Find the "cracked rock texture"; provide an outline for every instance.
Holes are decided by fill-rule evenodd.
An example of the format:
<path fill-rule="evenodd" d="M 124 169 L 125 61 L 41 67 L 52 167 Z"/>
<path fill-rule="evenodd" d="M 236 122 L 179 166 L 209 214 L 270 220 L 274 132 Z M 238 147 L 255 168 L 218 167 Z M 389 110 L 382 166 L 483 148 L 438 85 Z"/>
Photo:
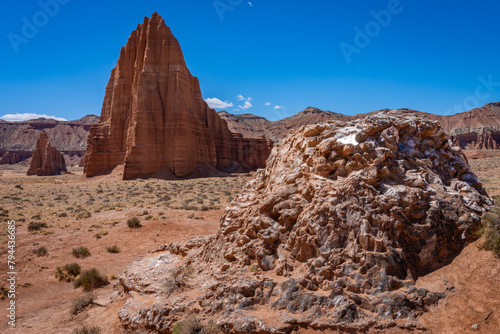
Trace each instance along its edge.
<path fill-rule="evenodd" d="M 337 121 L 306 126 L 294 131 L 273 149 L 265 170 L 259 170 L 256 176 L 225 210 L 218 233 L 213 237 L 161 246 L 154 254 L 133 264 L 120 278 L 116 293 L 129 293 L 131 297 L 119 315 L 126 331 L 169 333 L 175 323 L 190 313 L 215 320 L 229 333 L 287 333 L 300 328 L 363 331 L 370 327 L 383 329 L 388 327 L 419 328 L 416 318 L 446 296 L 446 291 L 431 291 L 415 288 L 414 283 L 418 277 L 446 265 L 473 239 L 482 215 L 492 202 L 470 168 L 461 150 L 450 145 L 451 141 L 436 121 L 414 115 L 388 112 L 349 122 Z M 167 296 L 161 291 L 175 268 L 193 268 L 195 273 L 182 288 Z"/>

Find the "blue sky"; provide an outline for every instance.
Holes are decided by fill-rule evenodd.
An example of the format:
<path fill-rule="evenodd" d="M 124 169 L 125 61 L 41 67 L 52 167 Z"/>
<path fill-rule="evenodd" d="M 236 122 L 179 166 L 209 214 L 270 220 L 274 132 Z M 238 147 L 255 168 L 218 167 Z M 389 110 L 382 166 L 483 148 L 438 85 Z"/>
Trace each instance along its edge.
<path fill-rule="evenodd" d="M 455 113 L 500 100 L 500 52 L 498 16 L 500 5 L 497 1 L 407 0 L 373 1 L 351 0 L 320 1 L 268 0 L 241 1 L 237 0 L 129 1 L 24 0 L 4 2 L 0 17 L 0 115 L 27 113 L 53 115 L 67 119 L 76 119 L 88 114 L 100 115 L 105 86 L 118 57 L 130 34 L 143 19 L 156 11 L 163 17 L 179 41 L 191 73 L 199 78 L 204 98 L 216 99 L 234 106 L 225 108 L 232 113 L 252 113 L 271 119 L 283 118 L 311 106 L 351 115 L 386 108 L 410 108 L 438 114 Z"/>

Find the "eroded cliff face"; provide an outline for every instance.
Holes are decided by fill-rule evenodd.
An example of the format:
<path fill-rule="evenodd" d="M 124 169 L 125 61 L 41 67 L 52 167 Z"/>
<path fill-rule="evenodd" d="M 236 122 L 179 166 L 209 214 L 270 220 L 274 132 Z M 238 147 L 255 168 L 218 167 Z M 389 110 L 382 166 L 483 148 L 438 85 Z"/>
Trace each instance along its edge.
<path fill-rule="evenodd" d="M 234 134 L 228 129 L 227 124 L 214 110 L 210 109 L 202 97 L 198 79 L 191 74 L 186 65 L 179 43 L 159 15 L 155 12 L 151 18 L 146 18 L 131 35 L 126 45 L 122 50 L 116 66 L 113 70 L 106 91 L 99 123 L 90 130 L 85 168 L 85 175 L 89 177 L 102 173 L 106 173 L 119 165 L 124 165 L 123 179 L 154 174 L 167 177 L 207 176 L 220 174 L 228 168 L 250 169 L 264 167 L 272 145 L 266 140 L 247 139 Z"/>
<path fill-rule="evenodd" d="M 56 148 L 52 146 L 45 131 L 43 129 L 36 144 L 32 159 L 31 164 L 27 173 L 28 176 L 34 175 L 41 176 L 59 175 L 63 172 L 67 172 L 65 160 L 63 156 Z"/>

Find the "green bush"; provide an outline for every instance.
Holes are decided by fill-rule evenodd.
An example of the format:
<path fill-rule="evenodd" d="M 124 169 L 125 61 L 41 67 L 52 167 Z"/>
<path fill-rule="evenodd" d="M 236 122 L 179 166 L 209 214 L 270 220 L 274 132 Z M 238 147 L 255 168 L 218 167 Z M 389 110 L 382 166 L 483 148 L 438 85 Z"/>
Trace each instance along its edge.
<path fill-rule="evenodd" d="M 77 288 L 82 287 L 84 291 L 90 291 L 94 289 L 98 288 L 106 284 L 108 280 L 107 276 L 102 274 L 96 269 L 92 267 L 92 269 L 85 271 L 76 279 L 74 283 L 74 287 Z"/>
<path fill-rule="evenodd" d="M 110 253 L 119 253 L 121 251 L 119 247 L 117 245 L 114 245 L 106 247 L 107 251 Z"/>
<path fill-rule="evenodd" d="M 75 329 L 73 333 L 76 334 L 101 334 L 101 330 L 100 327 L 96 326 L 88 327 L 84 326 L 78 329 Z"/>
<path fill-rule="evenodd" d="M 479 248 L 491 251 L 498 257 L 500 257 L 500 207 L 497 203 L 491 210 L 483 219 L 483 223 L 479 233 L 485 239 L 484 243 Z"/>
<path fill-rule="evenodd" d="M 80 247 L 76 248 L 73 248 L 72 251 L 72 255 L 77 258 L 85 258 L 91 255 L 91 254 L 88 248 L 84 247 Z"/>
<path fill-rule="evenodd" d="M 46 256 L 48 253 L 47 249 L 43 246 L 38 248 L 34 250 L 33 249 L 33 253 L 39 257 Z"/>
<path fill-rule="evenodd" d="M 76 278 L 81 272 L 81 270 L 80 266 L 76 263 L 71 263 L 61 267 L 57 267 L 55 271 L 54 272 L 55 277 L 59 279 L 59 281 L 63 281 L 70 282 Z"/>
<path fill-rule="evenodd" d="M 46 228 L 48 227 L 46 223 L 42 222 L 31 222 L 28 226 L 28 231 L 32 232 L 33 231 L 38 231 L 42 229 L 42 228 Z"/>
<path fill-rule="evenodd" d="M 142 226 L 139 219 L 137 217 L 133 217 L 133 218 L 127 220 L 127 224 L 129 228 L 140 228 Z"/>

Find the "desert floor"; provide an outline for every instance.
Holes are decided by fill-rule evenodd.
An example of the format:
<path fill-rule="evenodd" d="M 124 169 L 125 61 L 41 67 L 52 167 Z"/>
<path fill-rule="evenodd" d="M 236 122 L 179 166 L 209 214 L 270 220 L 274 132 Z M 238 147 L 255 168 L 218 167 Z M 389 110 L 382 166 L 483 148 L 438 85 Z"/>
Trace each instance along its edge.
<path fill-rule="evenodd" d="M 172 181 L 152 179 L 147 180 L 121 181 L 113 177 L 83 178 L 81 169 L 72 168 L 73 175 L 46 177 L 26 177 L 26 166 L 2 165 L 0 169 L 0 217 L 3 221 L 0 238 L 0 286 L 7 289 L 7 220 L 16 220 L 16 328 L 10 328 L 6 315 L 9 299 L 0 300 L 0 333 L 70 333 L 83 326 L 99 326 L 103 333 L 121 333 L 117 312 L 124 304 L 126 300 L 112 295 L 116 278 L 133 260 L 164 243 L 186 240 L 191 237 L 216 233 L 223 210 L 251 177 L 247 174 L 235 177 Z M 426 333 L 498 333 L 500 326 L 500 261 L 489 252 L 478 250 L 479 240 L 469 246 L 449 265 L 418 279 L 417 285 L 440 291 L 453 286 L 455 291 L 417 320 L 430 330 Z M 96 290 L 96 303 L 77 315 L 71 315 L 70 310 L 74 300 L 86 294 L 80 289 L 75 289 L 72 283 L 60 282 L 54 275 L 55 268 L 77 262 L 83 270 L 95 268 L 109 277 L 110 284 Z M 467 152 L 470 163 L 492 197 L 500 195 L 500 153 L 489 151 Z M 72 256 L 72 249 L 82 246 L 90 250 L 91 256 L 82 259 Z M 140 218 L 142 228 L 132 229 L 127 226 L 127 220 L 133 217 Z M 30 222 L 44 222 L 48 226 L 37 231 L 27 231 Z M 47 255 L 38 257 L 33 251 L 41 247 L 46 247 Z M 122 250 L 118 253 L 110 253 L 105 248 L 116 244 Z M 410 333 L 399 329 L 388 329 L 384 333 Z M 470 329 L 473 324 L 479 324 L 476 330 Z M 321 333 L 314 331 L 301 331 L 301 333 Z"/>

